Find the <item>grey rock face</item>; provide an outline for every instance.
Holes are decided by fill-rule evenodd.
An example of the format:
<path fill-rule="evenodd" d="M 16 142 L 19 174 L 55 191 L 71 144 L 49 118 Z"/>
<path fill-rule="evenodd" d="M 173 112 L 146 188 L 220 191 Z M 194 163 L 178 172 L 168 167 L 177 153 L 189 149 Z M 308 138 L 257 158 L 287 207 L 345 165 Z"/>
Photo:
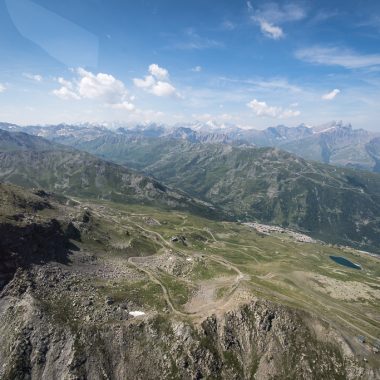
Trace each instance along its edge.
<path fill-rule="evenodd" d="M 92 319 L 90 315 L 95 315 L 93 307 L 78 302 L 75 317 L 53 314 L 41 296 L 46 283 L 57 279 L 49 292 L 59 292 L 67 279 L 74 276 L 57 269 L 36 268 L 26 272 L 19 271 L 2 292 L 0 298 L 0 334 L 2 341 L 0 349 L 0 378 L 5 379 L 167 379 L 200 379 L 204 378 L 229 379 L 374 379 L 379 375 L 361 367 L 350 355 L 348 350 L 344 351 L 338 340 L 319 339 L 311 325 L 318 323 L 313 317 L 267 301 L 254 299 L 243 306 L 218 316 L 213 315 L 196 324 L 168 315 L 152 314 L 145 317 L 120 320 L 119 315 L 122 310 L 108 305 L 98 306 L 98 319 Z M 95 296 L 94 305 L 98 301 Z"/>

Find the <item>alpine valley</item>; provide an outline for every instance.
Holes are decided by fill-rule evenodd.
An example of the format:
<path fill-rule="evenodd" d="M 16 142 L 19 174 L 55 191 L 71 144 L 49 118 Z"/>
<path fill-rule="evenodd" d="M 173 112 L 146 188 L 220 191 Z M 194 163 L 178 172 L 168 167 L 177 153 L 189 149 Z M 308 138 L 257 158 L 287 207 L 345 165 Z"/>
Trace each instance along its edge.
<path fill-rule="evenodd" d="M 130 126 L 80 124 L 76 125 L 22 126 L 0 123 L 0 337 L 0 379 L 30 379 L 380 379 L 380 281 L 380 136 L 336 122 L 324 126 L 272 127 L 263 131 L 211 123 L 168 126 L 152 124 Z"/>

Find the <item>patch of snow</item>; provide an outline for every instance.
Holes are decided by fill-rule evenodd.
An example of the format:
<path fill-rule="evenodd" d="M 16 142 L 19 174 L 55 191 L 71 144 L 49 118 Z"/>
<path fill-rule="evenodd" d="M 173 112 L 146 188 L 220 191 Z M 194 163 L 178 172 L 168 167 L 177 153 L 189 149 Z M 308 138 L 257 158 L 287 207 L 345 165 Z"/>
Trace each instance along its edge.
<path fill-rule="evenodd" d="M 186 258 L 187 261 L 192 261 L 192 258 Z"/>
<path fill-rule="evenodd" d="M 331 130 L 335 130 L 337 128 L 334 126 L 332 127 L 331 127 L 318 131 L 318 133 L 324 133 Z"/>
<path fill-rule="evenodd" d="M 145 315 L 145 312 L 139 311 L 132 311 L 128 313 L 134 317 L 142 316 Z"/>

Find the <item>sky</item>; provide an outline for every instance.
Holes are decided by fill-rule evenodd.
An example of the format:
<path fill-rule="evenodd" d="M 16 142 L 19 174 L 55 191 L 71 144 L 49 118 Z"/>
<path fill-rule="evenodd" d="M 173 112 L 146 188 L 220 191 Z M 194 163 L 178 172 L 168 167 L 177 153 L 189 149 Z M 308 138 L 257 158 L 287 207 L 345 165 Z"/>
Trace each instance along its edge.
<path fill-rule="evenodd" d="M 22 124 L 44 124 L 88 122 L 124 122 L 128 124 L 150 122 L 173 124 L 212 120 L 218 123 L 258 129 L 280 124 L 295 126 L 300 124 L 317 125 L 337 120 L 351 123 L 354 127 L 380 131 L 380 0 L 305 0 L 301 1 L 175 0 L 0 0 L 0 121 Z"/>

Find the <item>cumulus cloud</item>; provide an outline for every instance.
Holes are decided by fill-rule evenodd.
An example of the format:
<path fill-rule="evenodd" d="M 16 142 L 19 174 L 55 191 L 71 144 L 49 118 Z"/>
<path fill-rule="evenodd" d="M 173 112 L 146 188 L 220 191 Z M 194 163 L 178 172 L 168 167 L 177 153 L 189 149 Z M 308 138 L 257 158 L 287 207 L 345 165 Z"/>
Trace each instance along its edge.
<path fill-rule="evenodd" d="M 157 96 L 170 96 L 174 94 L 175 94 L 176 90 L 170 83 L 166 82 L 159 81 L 150 89 L 151 93 Z"/>
<path fill-rule="evenodd" d="M 262 117 L 283 118 L 295 117 L 300 115 L 300 111 L 296 110 L 288 109 L 284 109 L 281 107 L 270 106 L 264 101 L 259 101 L 256 99 L 254 99 L 248 103 L 247 106 L 252 109 L 254 113 L 258 116 Z"/>
<path fill-rule="evenodd" d="M 134 78 L 133 81 L 135 86 L 144 90 L 154 95 L 161 97 L 176 95 L 179 96 L 177 92 L 175 87 L 169 82 L 169 74 L 167 69 L 161 67 L 156 64 L 151 64 L 148 69 L 149 74 L 142 78 Z"/>
<path fill-rule="evenodd" d="M 124 100 L 128 95 L 128 93 L 123 83 L 112 75 L 103 73 L 94 74 L 81 68 L 80 67 L 77 71 L 81 79 L 78 82 L 77 89 L 79 93 L 82 98 L 93 99 L 99 99 L 111 104 L 117 103 Z"/>
<path fill-rule="evenodd" d="M 323 95 L 322 98 L 324 100 L 333 100 L 341 91 L 339 89 L 335 89 Z"/>
<path fill-rule="evenodd" d="M 43 77 L 41 75 L 37 74 L 23 73 L 23 75 L 24 77 L 37 82 L 41 82 L 43 79 Z"/>
<path fill-rule="evenodd" d="M 168 78 L 168 70 L 159 66 L 156 64 L 152 64 L 149 66 L 149 70 L 150 74 L 159 79 L 161 79 L 163 80 Z"/>
<path fill-rule="evenodd" d="M 68 87 L 66 88 L 72 89 L 73 87 L 73 86 L 72 82 L 64 79 L 65 78 L 59 77 L 57 78 L 57 82 L 63 86 L 64 87 Z"/>
<path fill-rule="evenodd" d="M 151 88 L 155 83 L 156 82 L 154 77 L 151 75 L 146 75 L 144 79 L 136 78 L 133 79 L 135 86 L 140 88 L 147 89 Z"/>
<path fill-rule="evenodd" d="M 0 93 L 4 92 L 6 90 L 6 86 L 0 83 Z"/>
<path fill-rule="evenodd" d="M 61 99 L 65 100 L 76 99 L 74 100 L 79 100 L 80 98 L 80 96 L 76 93 L 68 88 L 69 87 L 62 86 L 61 88 L 53 90 L 53 94 Z"/>
<path fill-rule="evenodd" d="M 119 80 L 110 74 L 102 73 L 95 74 L 82 68 L 79 68 L 75 70 L 76 77 L 71 80 L 67 80 L 61 77 L 56 80 L 61 86 L 60 88 L 53 91 L 53 94 L 64 100 L 72 99 L 76 100 L 85 99 L 97 100 L 102 102 L 106 105 L 116 109 L 122 109 L 133 110 L 134 106 L 130 101 L 131 99 L 123 82 Z"/>

